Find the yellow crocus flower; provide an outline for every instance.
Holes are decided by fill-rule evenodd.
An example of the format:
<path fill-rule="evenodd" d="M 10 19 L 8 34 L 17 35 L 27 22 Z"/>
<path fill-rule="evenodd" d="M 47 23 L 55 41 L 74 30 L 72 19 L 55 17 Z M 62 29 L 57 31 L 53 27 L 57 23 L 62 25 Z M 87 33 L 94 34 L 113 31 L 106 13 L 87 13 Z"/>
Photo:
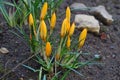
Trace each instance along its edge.
<path fill-rule="evenodd" d="M 54 12 L 51 17 L 51 20 L 50 25 L 51 29 L 54 29 L 56 22 L 56 16 L 55 12 Z"/>
<path fill-rule="evenodd" d="M 80 35 L 79 38 L 79 43 L 78 48 L 81 48 L 84 44 L 87 34 L 87 29 L 86 28 L 84 29 L 83 30 Z"/>
<path fill-rule="evenodd" d="M 46 14 L 47 14 L 48 5 L 46 1 L 43 5 L 42 9 L 41 10 L 40 20 L 44 19 Z"/>
<path fill-rule="evenodd" d="M 28 22 L 30 26 L 33 26 L 34 22 L 32 14 L 30 13 L 29 15 Z"/>
<path fill-rule="evenodd" d="M 62 38 L 66 35 L 67 27 L 67 21 L 66 17 L 63 21 L 61 29 L 61 38 Z"/>
<path fill-rule="evenodd" d="M 70 49 L 71 41 L 69 36 L 68 36 L 66 45 L 68 49 Z"/>
<path fill-rule="evenodd" d="M 69 36 L 72 36 L 74 32 L 75 28 L 75 23 L 73 22 L 70 28 L 69 32 Z"/>
<path fill-rule="evenodd" d="M 45 23 L 44 20 L 41 20 L 40 25 L 40 36 L 43 41 L 46 41 L 47 33 L 47 28 Z"/>
<path fill-rule="evenodd" d="M 70 23 L 71 12 L 69 7 L 67 7 L 66 12 L 66 17 Z"/>
<path fill-rule="evenodd" d="M 46 56 L 49 57 L 50 57 L 52 50 L 52 48 L 49 41 L 48 43 L 47 41 L 45 50 L 46 52 Z"/>

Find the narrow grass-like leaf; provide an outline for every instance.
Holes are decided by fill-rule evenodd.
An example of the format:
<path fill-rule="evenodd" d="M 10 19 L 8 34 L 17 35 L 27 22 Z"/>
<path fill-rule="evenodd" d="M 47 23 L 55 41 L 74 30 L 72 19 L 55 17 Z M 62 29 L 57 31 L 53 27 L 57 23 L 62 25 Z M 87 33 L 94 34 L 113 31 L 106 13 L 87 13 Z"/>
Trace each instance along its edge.
<path fill-rule="evenodd" d="M 65 79 L 69 73 L 71 71 L 69 70 L 65 71 L 65 72 L 60 80 L 65 80 Z"/>
<path fill-rule="evenodd" d="M 47 80 L 47 78 L 45 74 L 43 77 L 43 80 Z"/>
<path fill-rule="evenodd" d="M 42 68 L 41 66 L 39 73 L 39 80 L 43 79 L 42 78 Z"/>
<path fill-rule="evenodd" d="M 12 3 L 5 1 L 0 1 L 0 5 L 3 4 L 9 5 L 10 6 L 14 7 L 16 6 Z"/>
<path fill-rule="evenodd" d="M 86 77 L 84 75 L 74 69 L 70 67 L 67 68 L 74 72 L 83 77 Z"/>
<path fill-rule="evenodd" d="M 30 70 L 34 72 L 38 72 L 40 70 L 35 70 L 35 69 L 29 66 L 22 64 L 22 66 L 23 66 Z"/>
<path fill-rule="evenodd" d="M 58 72 L 53 76 L 51 80 L 58 80 L 58 77 L 57 76 L 62 72 L 60 71 Z"/>

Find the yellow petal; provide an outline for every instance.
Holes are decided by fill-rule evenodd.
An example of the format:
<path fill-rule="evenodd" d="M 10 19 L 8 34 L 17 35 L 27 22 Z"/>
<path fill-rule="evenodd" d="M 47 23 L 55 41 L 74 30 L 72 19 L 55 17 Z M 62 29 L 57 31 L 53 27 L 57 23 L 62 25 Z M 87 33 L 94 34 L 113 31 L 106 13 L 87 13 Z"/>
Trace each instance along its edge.
<path fill-rule="evenodd" d="M 41 14 L 40 18 L 41 20 L 44 19 L 47 13 L 47 11 L 48 5 L 46 1 L 43 5 L 43 6 L 41 10 Z"/>
<path fill-rule="evenodd" d="M 51 29 L 54 29 L 56 22 L 56 16 L 55 12 L 54 12 L 51 17 L 51 22 L 50 23 Z"/>
<path fill-rule="evenodd" d="M 79 43 L 78 47 L 81 48 L 84 44 L 87 34 L 87 29 L 86 28 L 84 29 L 83 30 L 80 35 L 79 38 Z"/>
<path fill-rule="evenodd" d="M 66 32 L 68 33 L 70 29 L 70 22 L 67 20 L 66 24 L 67 30 Z"/>
<path fill-rule="evenodd" d="M 40 24 L 40 36 L 42 40 L 46 41 L 47 33 L 47 28 L 45 23 L 43 19 Z"/>
<path fill-rule="evenodd" d="M 69 32 L 69 36 L 72 36 L 74 32 L 75 28 L 75 24 L 73 22 L 72 25 L 70 28 Z"/>
<path fill-rule="evenodd" d="M 70 23 L 71 12 L 69 7 L 67 7 L 66 12 L 66 17 Z"/>
<path fill-rule="evenodd" d="M 34 22 L 32 14 L 29 14 L 29 18 L 28 21 L 30 26 L 31 26 L 35 23 Z"/>
<path fill-rule="evenodd" d="M 50 43 L 51 42 L 47 42 L 46 45 L 46 49 L 45 47 L 46 51 L 46 56 L 49 57 L 50 57 L 52 50 Z"/>
<path fill-rule="evenodd" d="M 61 35 L 62 39 L 66 34 L 67 28 L 66 24 L 67 20 L 66 17 L 63 21 L 61 29 Z"/>
<path fill-rule="evenodd" d="M 70 37 L 68 35 L 67 44 L 66 45 L 69 50 L 71 43 Z"/>

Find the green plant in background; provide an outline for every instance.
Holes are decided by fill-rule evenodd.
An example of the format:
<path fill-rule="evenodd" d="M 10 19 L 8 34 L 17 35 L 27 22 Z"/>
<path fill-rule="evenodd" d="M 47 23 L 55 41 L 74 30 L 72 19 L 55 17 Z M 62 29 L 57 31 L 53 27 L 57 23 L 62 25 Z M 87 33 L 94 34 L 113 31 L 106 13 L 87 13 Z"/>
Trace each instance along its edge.
<path fill-rule="evenodd" d="M 18 26 L 19 24 L 19 26 L 23 24 L 22 22 L 23 22 L 23 17 L 24 17 L 26 17 L 22 14 L 23 12 L 23 10 L 21 6 L 23 5 L 19 4 L 18 4 L 13 0 L 13 4 L 12 2 L 8 2 L 3 0 L 0 0 L 0 10 L 2 13 L 6 21 L 10 27 Z M 20 16 L 24 16 L 22 17 Z M 25 12 L 24 11 L 24 13 L 25 13 Z"/>
<path fill-rule="evenodd" d="M 18 0 L 16 3 L 16 0 L 12 0 L 12 2 L 4 1 L 5 0 L 0 0 L 0 10 L 2 13 L 5 19 L 9 26 L 13 27 L 16 26 L 21 26 L 25 23 L 26 25 L 27 17 L 30 13 L 32 13 L 35 20 L 39 20 L 39 9 L 40 11 L 44 2 L 47 2 L 49 6 L 49 10 L 46 18 L 48 19 L 49 18 L 50 20 L 50 17 L 54 11 L 58 8 L 63 0 Z M 6 7 L 7 6 L 9 7 Z M 35 24 L 36 26 L 36 23 Z"/>

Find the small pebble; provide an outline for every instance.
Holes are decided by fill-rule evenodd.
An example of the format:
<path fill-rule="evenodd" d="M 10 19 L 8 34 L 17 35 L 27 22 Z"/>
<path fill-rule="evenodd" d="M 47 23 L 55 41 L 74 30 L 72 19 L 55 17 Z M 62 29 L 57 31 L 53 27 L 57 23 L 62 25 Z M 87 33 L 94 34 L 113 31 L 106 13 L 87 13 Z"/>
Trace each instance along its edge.
<path fill-rule="evenodd" d="M 4 47 L 3 47 L 1 48 L 0 49 L 0 53 L 5 54 L 9 53 L 8 49 Z"/>

